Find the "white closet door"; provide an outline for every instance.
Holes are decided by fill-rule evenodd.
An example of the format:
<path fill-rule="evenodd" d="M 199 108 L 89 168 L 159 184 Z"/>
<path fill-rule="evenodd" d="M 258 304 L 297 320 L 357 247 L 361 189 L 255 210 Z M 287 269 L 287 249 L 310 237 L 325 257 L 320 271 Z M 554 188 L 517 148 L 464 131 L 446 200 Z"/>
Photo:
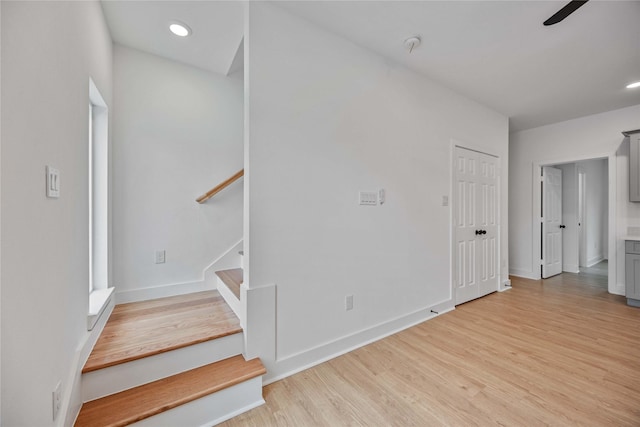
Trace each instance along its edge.
<path fill-rule="evenodd" d="M 454 268 L 454 280 L 456 304 L 460 304 L 498 290 L 499 277 L 498 270 L 498 220 L 497 161 L 495 157 L 474 151 L 456 147 L 455 152 L 454 221 L 455 235 Z"/>
<path fill-rule="evenodd" d="M 562 170 L 554 167 L 542 167 L 543 178 L 542 227 L 542 239 L 543 243 L 542 252 L 542 277 L 547 278 L 562 273 L 562 229 L 564 226 L 562 224 Z"/>

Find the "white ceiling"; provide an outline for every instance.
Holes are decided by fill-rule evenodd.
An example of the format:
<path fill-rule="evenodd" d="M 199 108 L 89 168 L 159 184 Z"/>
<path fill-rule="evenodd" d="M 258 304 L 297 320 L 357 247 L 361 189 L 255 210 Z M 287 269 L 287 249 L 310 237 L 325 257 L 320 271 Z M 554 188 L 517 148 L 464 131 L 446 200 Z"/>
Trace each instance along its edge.
<path fill-rule="evenodd" d="M 556 26 L 544 27 L 541 23 L 568 2 L 564 1 L 304 1 L 276 2 L 279 6 L 350 40 L 363 47 L 400 63 L 509 117 L 511 132 L 633 105 L 640 104 L 640 89 L 627 90 L 624 85 L 640 79 L 640 1 L 591 1 Z M 242 38 L 242 6 L 239 2 L 211 1 L 102 1 L 114 41 L 224 74 L 228 73 Z M 193 36 L 183 39 L 174 38 L 165 27 L 170 19 L 182 20 L 193 28 Z M 413 35 L 419 35 L 424 42 L 411 55 L 404 49 L 402 41 Z"/>
<path fill-rule="evenodd" d="M 234 59 L 242 41 L 244 28 L 243 23 L 244 15 L 242 3 L 235 1 L 168 1 L 102 0 L 102 6 L 113 40 L 117 43 L 214 72 L 227 75 L 232 67 Z M 186 38 L 177 37 L 168 30 L 169 23 L 175 20 L 187 24 L 192 30 L 192 34 Z"/>

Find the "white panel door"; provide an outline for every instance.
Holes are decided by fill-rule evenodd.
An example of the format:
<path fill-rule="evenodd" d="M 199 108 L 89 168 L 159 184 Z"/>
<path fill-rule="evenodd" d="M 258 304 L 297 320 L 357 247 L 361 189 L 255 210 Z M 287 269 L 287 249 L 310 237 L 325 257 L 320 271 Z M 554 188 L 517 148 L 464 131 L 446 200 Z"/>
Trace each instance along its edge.
<path fill-rule="evenodd" d="M 543 180 L 542 222 L 542 277 L 547 278 L 562 273 L 562 170 L 552 167 L 542 167 Z"/>
<path fill-rule="evenodd" d="M 498 225 L 497 158 L 474 151 L 455 147 L 454 220 L 455 237 L 454 262 L 454 283 L 456 304 L 460 304 L 497 290 L 499 278 L 498 271 L 497 243 Z"/>
<path fill-rule="evenodd" d="M 497 188 L 497 158 L 484 154 L 480 154 L 479 162 L 480 164 L 480 173 L 478 177 L 479 203 L 478 219 L 478 224 L 482 234 L 479 235 L 480 250 L 478 251 L 480 267 L 479 268 L 479 291 L 481 296 L 498 290 L 499 281 L 498 266 L 499 262 L 498 257 L 498 206 L 497 201 L 498 197 Z"/>

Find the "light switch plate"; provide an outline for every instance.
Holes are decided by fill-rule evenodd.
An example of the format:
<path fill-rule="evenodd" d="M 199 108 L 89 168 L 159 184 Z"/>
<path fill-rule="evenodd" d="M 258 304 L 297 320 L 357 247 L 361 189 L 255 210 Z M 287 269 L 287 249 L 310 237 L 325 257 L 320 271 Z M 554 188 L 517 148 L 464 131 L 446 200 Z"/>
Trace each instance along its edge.
<path fill-rule="evenodd" d="M 155 253 L 155 263 L 157 264 L 161 264 L 166 262 L 166 251 L 164 250 L 157 250 Z"/>
<path fill-rule="evenodd" d="M 46 194 L 48 198 L 60 198 L 60 171 L 50 166 L 46 166 L 46 183 L 47 189 Z"/>

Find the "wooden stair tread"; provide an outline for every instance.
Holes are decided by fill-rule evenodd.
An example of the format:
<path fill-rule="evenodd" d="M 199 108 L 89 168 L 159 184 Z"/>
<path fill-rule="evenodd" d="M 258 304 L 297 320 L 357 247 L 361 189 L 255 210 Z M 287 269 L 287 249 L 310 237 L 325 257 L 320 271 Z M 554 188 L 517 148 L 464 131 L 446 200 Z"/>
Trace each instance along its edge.
<path fill-rule="evenodd" d="M 231 269 L 219 271 L 216 272 L 216 274 L 227 286 L 238 299 L 240 299 L 240 287 L 243 282 L 243 268 L 234 268 L 236 269 Z"/>
<path fill-rule="evenodd" d="M 83 369 L 83 373 L 93 371 L 172 350 L 242 332 L 239 320 L 217 291 L 206 291 L 190 294 L 139 302 L 116 305 Z"/>
<path fill-rule="evenodd" d="M 101 426 L 108 427 L 125 426 L 168 410 L 224 389 L 265 374 L 266 370 L 258 358 L 246 362 L 243 356 L 239 355 L 207 365 L 115 394 L 83 404 L 75 425 L 79 427 L 86 426 Z"/>

